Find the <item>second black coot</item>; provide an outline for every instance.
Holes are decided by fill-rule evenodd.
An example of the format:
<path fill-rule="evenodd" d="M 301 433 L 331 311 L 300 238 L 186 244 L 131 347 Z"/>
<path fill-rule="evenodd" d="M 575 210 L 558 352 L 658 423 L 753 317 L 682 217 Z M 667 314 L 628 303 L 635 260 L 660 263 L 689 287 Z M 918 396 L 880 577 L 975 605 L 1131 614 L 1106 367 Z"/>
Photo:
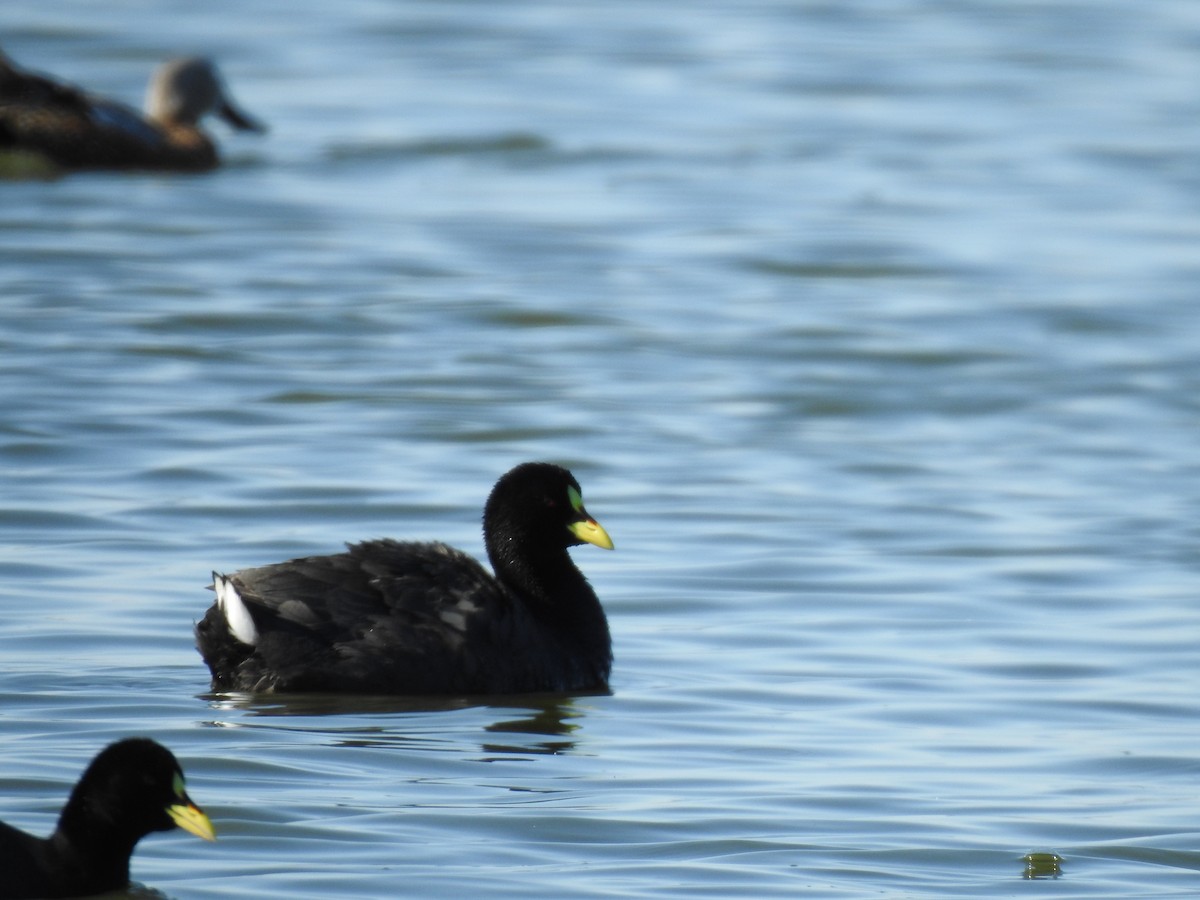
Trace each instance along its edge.
<path fill-rule="evenodd" d="M 38 838 L 0 821 L 0 899 L 83 897 L 127 887 L 131 854 L 140 839 L 150 833 L 180 827 L 207 840 L 215 840 L 212 823 L 186 794 L 184 776 L 172 752 L 149 738 L 130 738 L 113 743 L 98 754 L 78 781 L 61 813 L 56 830 L 49 838 Z"/>

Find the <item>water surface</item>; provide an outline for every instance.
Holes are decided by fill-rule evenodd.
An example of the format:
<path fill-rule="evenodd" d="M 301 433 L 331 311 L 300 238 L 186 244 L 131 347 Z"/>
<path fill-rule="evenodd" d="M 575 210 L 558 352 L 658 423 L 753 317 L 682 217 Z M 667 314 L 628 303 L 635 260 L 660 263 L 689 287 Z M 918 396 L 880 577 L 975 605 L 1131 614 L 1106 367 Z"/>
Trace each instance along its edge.
<path fill-rule="evenodd" d="M 0 45 L 15 59 L 137 103 L 148 71 L 165 55 L 201 51 L 216 56 L 239 103 L 272 125 L 263 140 L 219 131 L 228 166 L 209 177 L 98 175 L 0 185 L 0 596 L 0 816 L 45 832 L 86 760 L 117 736 L 148 733 L 175 749 L 222 839 L 210 846 L 179 833 L 149 837 L 135 855 L 134 878 L 169 897 L 1010 897 L 1025 892 L 1026 853 L 1060 854 L 1059 897 L 1192 896 L 1198 883 L 1196 646 L 1198 313 L 1200 10 L 1187 3 L 718 4 L 502 3 L 217 3 L 11 5 L 0 11 Z M 466 701 L 212 696 L 189 630 L 210 601 L 207 576 L 379 536 L 443 539 L 478 554 L 481 501 L 500 472 L 526 458 L 569 464 L 618 552 L 575 551 L 608 609 L 617 654 L 611 695 Z"/>

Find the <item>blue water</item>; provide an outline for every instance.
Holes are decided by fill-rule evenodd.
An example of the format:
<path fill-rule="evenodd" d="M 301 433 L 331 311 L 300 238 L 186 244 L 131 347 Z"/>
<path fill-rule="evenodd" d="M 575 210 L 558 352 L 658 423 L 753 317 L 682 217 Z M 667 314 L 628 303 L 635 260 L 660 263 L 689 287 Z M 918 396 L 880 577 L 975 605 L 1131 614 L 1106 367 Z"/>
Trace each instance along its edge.
<path fill-rule="evenodd" d="M 241 106 L 272 126 L 263 139 L 215 129 L 228 165 L 208 177 L 93 175 L 0 185 L 0 818 L 45 833 L 85 762 L 116 736 L 150 734 L 174 749 L 221 837 L 213 846 L 177 832 L 144 840 L 132 870 L 150 897 L 1012 897 L 1193 897 L 1200 882 L 1197 648 L 1200 203 L 1200 5 L 1180 2 L 626 4 L 594 2 L 83 3 L 0 6 L 0 45 L 17 61 L 138 103 L 150 68 L 173 53 L 211 53 Z M 568 464 L 618 549 L 574 551 L 609 612 L 616 656 L 612 695 L 419 705 L 396 699 L 214 697 L 190 634 L 210 600 L 207 576 L 376 537 L 439 538 L 480 554 L 479 510 L 496 476 L 525 458 Z M 1026 882 L 1026 853 L 1061 855 L 1060 878 Z"/>

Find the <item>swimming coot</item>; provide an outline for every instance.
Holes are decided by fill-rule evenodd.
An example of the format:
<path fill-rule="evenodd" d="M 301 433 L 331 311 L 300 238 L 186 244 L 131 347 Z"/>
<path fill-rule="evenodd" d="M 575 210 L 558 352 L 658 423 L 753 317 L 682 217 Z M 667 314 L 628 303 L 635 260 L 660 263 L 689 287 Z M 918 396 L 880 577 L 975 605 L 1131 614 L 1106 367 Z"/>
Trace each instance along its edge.
<path fill-rule="evenodd" d="M 130 738 L 113 743 L 97 755 L 72 791 L 54 833 L 46 839 L 36 837 L 0 822 L 0 898 L 55 898 L 89 896 L 122 888 L 128 885 L 130 857 L 138 841 L 150 832 L 171 830 L 177 826 L 207 840 L 216 839 L 210 819 L 188 797 L 182 772 L 172 752 L 149 738 Z"/>
<path fill-rule="evenodd" d="M 213 577 L 216 601 L 196 627 L 198 647 L 210 669 L 214 691 L 344 692 L 415 695 L 594 691 L 607 689 L 612 657 L 608 624 L 596 595 L 566 550 L 584 542 L 612 550 L 609 534 L 584 510 L 579 484 L 567 469 L 547 463 L 524 463 L 499 478 L 486 503 L 483 518 L 484 542 L 495 576 L 466 554 L 445 544 L 376 540 L 350 545 L 345 553 L 304 558 Z"/>

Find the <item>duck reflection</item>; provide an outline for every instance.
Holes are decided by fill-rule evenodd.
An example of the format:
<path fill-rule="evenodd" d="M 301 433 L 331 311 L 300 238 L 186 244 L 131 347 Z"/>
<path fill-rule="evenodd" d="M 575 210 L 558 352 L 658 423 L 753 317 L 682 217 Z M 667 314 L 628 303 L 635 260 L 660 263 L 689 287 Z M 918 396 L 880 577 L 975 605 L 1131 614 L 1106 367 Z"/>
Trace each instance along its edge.
<path fill-rule="evenodd" d="M 575 742 L 568 740 L 553 740 L 537 741 L 536 736 L 567 738 L 581 726 L 570 720 L 581 717 L 581 713 L 572 701 L 564 702 L 560 700 L 547 700 L 541 707 L 528 707 L 524 716 L 493 723 L 485 728 L 488 732 L 496 734 L 528 735 L 535 737 L 527 742 L 487 743 L 482 746 L 486 752 L 501 754 L 535 753 L 550 755 L 569 752 L 575 748 Z"/>
<path fill-rule="evenodd" d="M 428 714 L 474 710 L 477 714 L 494 715 L 494 720 L 482 725 L 483 731 L 499 739 L 479 742 L 479 749 L 486 754 L 507 757 L 514 755 L 553 755 L 571 752 L 577 744 L 569 738 L 580 728 L 588 707 L 582 702 L 595 694 L 568 695 L 552 694 L 511 697 L 420 697 L 330 694 L 202 694 L 215 711 L 241 712 L 243 719 L 209 722 L 214 727 L 262 727 L 329 734 L 340 745 L 371 747 L 406 745 L 418 745 L 424 748 L 446 744 L 461 728 L 439 720 L 438 728 L 430 728 Z M 370 719 L 340 727 L 329 727 L 328 716 Z M 262 719 L 288 719 L 288 723 L 255 722 Z M 324 721 L 305 725 L 300 719 L 316 718 Z"/>

